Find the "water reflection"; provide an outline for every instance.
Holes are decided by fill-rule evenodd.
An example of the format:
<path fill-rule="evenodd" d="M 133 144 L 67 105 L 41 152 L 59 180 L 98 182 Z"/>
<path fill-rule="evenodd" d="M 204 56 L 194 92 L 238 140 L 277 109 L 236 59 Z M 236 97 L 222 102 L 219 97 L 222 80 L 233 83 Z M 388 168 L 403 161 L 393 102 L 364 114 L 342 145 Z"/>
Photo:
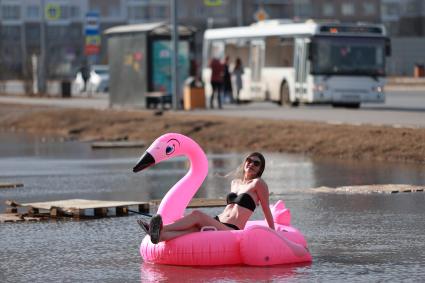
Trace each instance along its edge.
<path fill-rule="evenodd" d="M 351 185 L 386 184 L 408 184 L 421 185 L 425 183 L 425 165 L 421 164 L 386 162 L 362 161 L 358 161 L 327 159 L 313 159 L 312 162 L 314 166 L 314 186 L 326 186 L 333 187 Z"/>
<path fill-rule="evenodd" d="M 306 269 L 311 264 L 295 265 L 287 265 L 264 267 L 230 266 L 220 266 L 204 267 L 184 266 L 158 265 L 146 263 L 142 263 L 140 271 L 141 271 L 140 280 L 142 282 L 170 282 L 178 280 L 180 282 L 260 282 L 278 282 L 287 281 L 290 279 L 302 279 Z"/>

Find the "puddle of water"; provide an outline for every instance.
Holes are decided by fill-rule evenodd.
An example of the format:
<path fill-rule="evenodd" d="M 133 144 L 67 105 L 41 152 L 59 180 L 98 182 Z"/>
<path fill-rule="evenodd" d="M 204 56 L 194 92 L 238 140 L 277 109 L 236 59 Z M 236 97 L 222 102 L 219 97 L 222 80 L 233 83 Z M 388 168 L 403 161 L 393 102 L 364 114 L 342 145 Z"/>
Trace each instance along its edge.
<path fill-rule="evenodd" d="M 315 262 L 308 265 L 266 267 L 185 267 L 153 265 L 141 263 L 138 247 L 144 236 L 135 222 L 137 216 L 103 219 L 91 221 L 66 221 L 35 223 L 1 224 L 0 229 L 0 282 L 53 281 L 131 281 L 152 282 L 173 280 L 222 282 L 295 281 L 403 281 L 424 279 L 425 245 L 425 212 L 423 208 L 425 193 L 411 193 L 392 195 L 355 195 L 303 194 L 302 190 L 310 187 L 397 183 L 424 184 L 424 165 L 342 161 L 332 160 L 316 160 L 301 156 L 267 153 L 267 166 L 264 176 L 272 193 L 272 201 L 282 198 L 292 212 L 292 224 L 305 234 Z M 142 201 L 161 197 L 185 172 L 187 164 L 183 158 L 160 164 L 135 175 L 131 170 L 141 153 L 142 149 L 120 150 L 91 150 L 90 144 L 74 142 L 40 142 L 35 138 L 22 135 L 1 135 L 0 146 L 0 182 L 14 182 L 25 183 L 23 188 L 0 190 L 0 211 L 4 211 L 4 200 L 9 199 L 26 202 L 76 198 Z M 230 179 L 219 177 L 236 168 L 243 158 L 243 154 L 218 154 L 208 153 L 210 172 L 197 197 L 221 198 L 227 193 Z M 204 208 L 205 213 L 216 215 L 221 208 Z M 261 209 L 257 209 L 252 219 L 263 218 Z"/>

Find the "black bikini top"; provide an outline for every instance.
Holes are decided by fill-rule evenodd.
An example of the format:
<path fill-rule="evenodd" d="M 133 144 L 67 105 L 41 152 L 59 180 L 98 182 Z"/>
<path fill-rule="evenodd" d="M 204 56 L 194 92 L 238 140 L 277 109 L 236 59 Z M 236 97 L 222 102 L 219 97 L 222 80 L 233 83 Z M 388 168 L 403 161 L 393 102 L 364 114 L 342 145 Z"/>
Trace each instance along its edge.
<path fill-rule="evenodd" d="M 227 204 L 237 204 L 252 211 L 254 211 L 256 207 L 255 201 L 253 199 L 248 193 L 243 193 L 239 195 L 233 192 L 232 192 L 227 195 Z"/>

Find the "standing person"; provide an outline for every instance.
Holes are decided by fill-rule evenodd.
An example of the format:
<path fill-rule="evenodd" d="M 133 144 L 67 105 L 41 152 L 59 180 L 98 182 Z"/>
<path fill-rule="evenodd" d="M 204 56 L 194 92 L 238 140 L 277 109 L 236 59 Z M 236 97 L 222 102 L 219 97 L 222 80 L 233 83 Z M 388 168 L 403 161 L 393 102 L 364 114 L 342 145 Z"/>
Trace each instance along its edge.
<path fill-rule="evenodd" d="M 230 103 L 233 103 L 232 87 L 231 76 L 229 68 L 229 56 L 226 56 L 223 66 L 223 96 L 225 100 L 229 100 Z"/>
<path fill-rule="evenodd" d="M 236 60 L 234 68 L 232 74 L 234 78 L 234 83 L 236 94 L 236 103 L 239 103 L 240 101 L 239 97 L 241 89 L 243 88 L 243 85 L 242 76 L 244 73 L 242 62 L 240 58 L 238 57 Z"/>
<path fill-rule="evenodd" d="M 209 67 L 211 68 L 211 79 L 212 93 L 210 99 L 210 108 L 214 108 L 214 97 L 217 96 L 218 106 L 221 110 L 222 106 L 221 99 L 221 91 L 223 79 L 223 66 L 220 61 L 216 58 L 213 58 L 210 63 Z"/>
<path fill-rule="evenodd" d="M 269 205 L 269 191 L 266 182 L 261 177 L 265 168 L 265 157 L 260 153 L 254 152 L 249 154 L 239 168 L 240 176 L 232 180 L 230 192 L 227 196 L 227 205 L 222 213 L 214 217 L 212 217 L 200 211 L 196 210 L 172 223 L 163 226 L 161 216 L 157 214 L 152 217 L 150 224 L 141 219 L 138 222 L 145 232 L 150 235 L 152 243 L 156 243 L 173 239 L 186 234 L 199 231 L 205 226 L 212 226 L 219 230 L 238 230 L 243 229 L 256 208 L 258 204 L 260 204 L 268 224 L 271 229 L 275 230 L 272 214 Z"/>
<path fill-rule="evenodd" d="M 83 88 L 83 92 L 86 92 L 87 90 L 88 82 L 90 78 L 90 67 L 87 61 L 84 61 L 80 69 L 81 74 L 84 84 Z"/>

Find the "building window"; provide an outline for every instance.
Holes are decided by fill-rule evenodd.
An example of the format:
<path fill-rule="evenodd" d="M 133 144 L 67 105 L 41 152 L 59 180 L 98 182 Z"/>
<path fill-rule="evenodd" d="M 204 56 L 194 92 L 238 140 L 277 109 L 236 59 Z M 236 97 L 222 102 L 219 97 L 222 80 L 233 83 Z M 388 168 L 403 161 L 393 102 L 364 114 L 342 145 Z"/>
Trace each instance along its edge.
<path fill-rule="evenodd" d="M 355 8 L 354 3 L 343 3 L 341 7 L 341 11 L 342 15 L 347 16 L 351 16 L 355 14 Z"/>
<path fill-rule="evenodd" d="M 27 18 L 31 20 L 36 20 L 40 19 L 40 7 L 38 6 L 28 6 L 27 9 Z"/>
<path fill-rule="evenodd" d="M 63 31 L 63 27 L 59 26 L 49 26 L 47 30 L 47 35 L 48 39 L 55 39 L 59 40 L 60 39 L 65 35 Z M 56 40 L 55 42 L 57 42 Z"/>
<path fill-rule="evenodd" d="M 300 0 L 294 3 L 294 13 L 296 17 L 307 18 L 311 17 L 312 15 L 312 4 L 310 0 Z"/>
<path fill-rule="evenodd" d="M 130 20 L 147 20 L 148 18 L 148 10 L 147 6 L 129 6 L 128 9 L 128 16 Z"/>
<path fill-rule="evenodd" d="M 5 41 L 18 41 L 20 38 L 20 27 L 18 26 L 4 26 L 0 29 L 1 31 L 1 39 Z"/>
<path fill-rule="evenodd" d="M 381 8 L 382 10 L 381 12 L 384 19 L 387 20 L 398 20 L 400 15 L 400 7 L 398 3 L 384 3 L 386 4 L 382 4 Z"/>
<path fill-rule="evenodd" d="M 37 22 L 37 24 L 34 23 L 29 25 L 26 28 L 26 39 L 28 43 L 33 43 L 31 44 L 38 43 L 39 43 L 40 39 L 40 26 Z"/>
<path fill-rule="evenodd" d="M 325 16 L 334 16 L 335 12 L 334 5 L 330 3 L 325 3 L 322 8 L 322 14 Z"/>
<path fill-rule="evenodd" d="M 196 15 L 199 17 L 205 17 L 205 15 L 206 15 L 204 6 L 200 5 L 199 6 L 198 8 L 197 6 L 197 10 Z"/>
<path fill-rule="evenodd" d="M 16 5 L 4 5 L 1 10 L 3 20 L 19 20 L 21 16 L 20 13 L 20 6 Z"/>
<path fill-rule="evenodd" d="M 99 13 L 101 17 L 107 18 L 120 16 L 121 12 L 121 1 L 119 0 L 107 0 L 109 1 L 101 0 L 89 0 L 89 11 L 95 12 Z"/>
<path fill-rule="evenodd" d="M 418 7 L 418 3 L 412 1 L 405 4 L 405 13 L 408 16 L 419 16 L 420 14 L 420 8 Z"/>
<path fill-rule="evenodd" d="M 81 27 L 77 25 L 74 25 L 69 28 L 69 35 L 71 39 L 77 40 L 81 38 L 82 34 Z"/>
<path fill-rule="evenodd" d="M 70 9 L 70 18 L 75 19 L 81 18 L 80 17 L 80 8 L 77 6 L 71 6 Z"/>
<path fill-rule="evenodd" d="M 151 18 L 154 19 L 163 19 L 167 17 L 167 7 L 157 5 L 159 6 L 152 6 L 151 9 Z"/>
<path fill-rule="evenodd" d="M 363 3 L 363 10 L 365 15 L 375 15 L 376 13 L 376 7 L 374 3 Z"/>
<path fill-rule="evenodd" d="M 60 19 L 65 20 L 69 19 L 70 6 L 69 8 L 69 6 L 65 6 L 61 5 L 60 8 L 61 12 Z"/>
<path fill-rule="evenodd" d="M 118 6 L 113 6 L 109 7 L 108 16 L 109 17 L 119 17 L 121 12 L 121 8 L 118 4 Z"/>

